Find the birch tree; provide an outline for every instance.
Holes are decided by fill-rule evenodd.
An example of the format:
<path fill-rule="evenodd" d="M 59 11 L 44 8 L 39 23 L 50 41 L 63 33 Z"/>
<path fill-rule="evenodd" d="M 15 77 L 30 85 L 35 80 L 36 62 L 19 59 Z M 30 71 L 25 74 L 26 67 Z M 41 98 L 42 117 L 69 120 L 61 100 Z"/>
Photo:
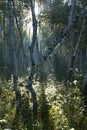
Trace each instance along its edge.
<path fill-rule="evenodd" d="M 68 36 L 70 32 L 74 27 L 75 24 L 79 22 L 79 20 L 86 16 L 87 10 L 87 4 L 75 17 L 76 1 L 77 0 L 72 0 L 72 4 L 67 25 L 67 26 L 58 33 L 56 38 L 49 44 L 48 48 L 44 52 L 41 60 L 39 60 L 38 42 L 37 33 L 37 21 L 35 13 L 35 0 L 30 0 L 30 6 L 32 15 L 32 19 L 33 33 L 31 45 L 29 48 L 30 52 L 30 60 L 31 66 L 30 74 L 28 80 L 27 88 L 30 92 L 32 97 L 33 103 L 33 119 L 36 120 L 37 116 L 37 104 L 36 93 L 33 87 L 33 82 L 34 76 L 37 71 L 42 68 L 44 64 L 50 56 L 50 55 L 54 55 L 62 48 L 60 47 L 66 43 L 64 42 L 63 42 Z M 15 45 L 14 30 L 14 18 L 15 16 L 16 22 L 16 23 L 19 34 L 22 47 L 23 47 L 23 39 L 18 22 L 16 14 L 16 8 L 15 10 L 14 0 L 8 0 L 8 6 L 9 18 L 10 40 L 11 55 L 13 71 L 13 72 L 14 90 L 16 94 L 17 107 L 19 107 L 21 104 L 21 96 L 20 91 L 18 87 L 18 67 L 17 62 L 16 49 Z M 74 65 L 76 54 L 77 52 L 80 44 L 85 24 L 82 25 L 82 29 L 81 31 L 77 42 L 75 51 L 72 58 L 73 59 L 71 63 L 71 68 L 72 70 Z M 70 69 L 69 79 L 70 81 L 71 77 L 72 73 Z M 19 49 L 20 51 L 20 46 Z M 37 54 L 37 59 L 36 57 Z M 14 15 L 13 14 L 14 11 Z M 3 22 L 4 24 L 4 21 Z M 24 50 L 23 51 L 24 53 Z"/>
<path fill-rule="evenodd" d="M 14 89 L 16 96 L 16 100 L 17 104 L 16 102 L 17 108 L 18 110 L 21 103 L 21 98 L 20 91 L 18 87 L 18 83 L 17 85 L 18 81 L 18 72 L 17 59 L 15 45 L 14 30 L 14 18 L 12 6 L 12 0 L 8 0 L 8 5 L 9 19 L 9 27 L 10 39 L 10 43 L 11 53 L 10 51 L 12 61 L 13 73 L 13 77 Z"/>
<path fill-rule="evenodd" d="M 76 23 L 77 22 L 87 13 L 87 6 L 86 6 L 82 9 L 80 13 L 78 13 L 74 18 L 73 15 L 75 8 L 75 3 L 72 2 L 73 5 L 74 3 L 73 7 L 72 7 L 69 19 L 69 22 L 67 26 L 63 29 L 52 43 L 50 43 L 50 44 L 45 52 L 44 51 L 42 62 L 41 60 L 38 66 L 39 69 L 39 66 L 43 65 L 45 61 L 49 58 L 50 55 L 52 55 L 56 48 L 59 42 L 60 43 L 61 43 L 58 47 L 57 51 L 60 50 L 60 46 L 61 46 L 66 42 L 62 42 L 62 40 L 68 36 L 69 32 L 74 26 Z M 28 85 L 27 87 L 30 91 L 32 95 L 33 101 L 33 109 L 35 110 L 35 114 L 37 110 L 36 107 L 37 109 L 36 95 L 33 88 L 32 87 L 32 82 L 34 75 L 36 71 L 34 57 L 33 55 L 34 51 L 34 47 L 36 43 L 37 45 L 37 23 L 35 15 L 34 6 L 35 8 L 34 4 L 35 5 L 34 1 L 32 1 L 30 0 L 31 6 L 32 15 L 33 25 L 33 34 L 32 43 L 30 48 L 31 60 L 31 74 L 28 80 Z M 74 1 L 75 2 L 77 1 Z"/>
<path fill-rule="evenodd" d="M 85 24 L 85 20 L 84 18 L 82 28 L 80 32 L 80 35 L 79 35 L 77 43 L 75 48 L 71 59 L 71 63 L 70 67 L 68 80 L 71 81 L 73 72 L 74 71 L 74 67 L 76 56 L 79 50 L 80 45 L 82 38 L 82 37 L 84 30 Z"/>
<path fill-rule="evenodd" d="M 33 88 L 32 83 L 36 69 L 35 59 L 35 55 L 34 54 L 35 48 L 37 45 L 37 22 L 35 14 L 35 0 L 30 0 L 30 4 L 32 15 L 32 21 L 33 31 L 32 42 L 30 48 L 30 53 L 31 65 L 31 69 L 30 76 L 29 76 L 27 88 L 30 90 L 32 96 L 33 102 L 33 119 L 35 120 L 37 117 L 37 103 L 36 94 Z"/>

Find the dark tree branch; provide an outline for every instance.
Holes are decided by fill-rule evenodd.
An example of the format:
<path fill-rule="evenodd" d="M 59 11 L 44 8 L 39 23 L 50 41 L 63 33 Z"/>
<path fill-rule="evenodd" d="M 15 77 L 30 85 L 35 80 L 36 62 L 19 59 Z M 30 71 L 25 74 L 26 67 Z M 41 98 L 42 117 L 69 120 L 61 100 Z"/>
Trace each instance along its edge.
<path fill-rule="evenodd" d="M 79 14 L 77 14 L 75 18 L 73 18 L 71 23 L 67 26 L 65 26 L 67 27 L 63 29 L 58 35 L 54 41 L 54 42 L 51 43 L 46 51 L 43 56 L 43 60 L 42 60 L 41 64 L 46 61 L 49 56 L 51 55 L 49 54 L 52 54 L 55 48 L 58 44 L 59 43 L 61 43 L 62 39 L 66 37 L 67 37 L 68 33 L 69 33 L 70 29 L 72 29 L 77 22 L 87 13 L 87 6 L 85 6 L 81 11 Z M 59 47 L 63 45 L 64 44 L 60 44 L 58 48 L 61 48 Z"/>
<path fill-rule="evenodd" d="M 75 62 L 76 56 L 78 52 L 81 41 L 84 30 L 86 22 L 85 18 L 83 21 L 82 28 L 80 32 L 80 34 L 78 38 L 78 39 L 74 52 L 72 56 L 70 67 L 68 79 L 68 81 L 71 81 L 74 68 L 74 64 Z"/>

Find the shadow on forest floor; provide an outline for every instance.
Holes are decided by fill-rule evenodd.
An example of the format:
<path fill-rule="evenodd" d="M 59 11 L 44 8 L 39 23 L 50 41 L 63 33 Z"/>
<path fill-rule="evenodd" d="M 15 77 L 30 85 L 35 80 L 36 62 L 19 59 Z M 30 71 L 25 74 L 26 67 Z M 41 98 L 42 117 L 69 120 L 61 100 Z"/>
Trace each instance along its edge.
<path fill-rule="evenodd" d="M 48 103 L 46 98 L 44 86 L 45 86 L 47 85 L 42 85 L 41 88 L 41 92 L 40 101 L 41 107 L 40 105 L 41 113 L 41 118 L 42 130 L 54 130 L 54 127 L 52 121 L 50 121 L 49 115 L 49 111 L 50 107 Z"/>

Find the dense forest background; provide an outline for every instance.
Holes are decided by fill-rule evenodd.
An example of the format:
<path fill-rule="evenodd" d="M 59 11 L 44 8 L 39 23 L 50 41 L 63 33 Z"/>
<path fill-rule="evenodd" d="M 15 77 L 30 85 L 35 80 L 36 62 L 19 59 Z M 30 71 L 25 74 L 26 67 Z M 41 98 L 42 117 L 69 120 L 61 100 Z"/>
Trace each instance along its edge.
<path fill-rule="evenodd" d="M 0 130 L 64 130 L 87 130 L 87 0 L 23 0 L 0 0 Z"/>

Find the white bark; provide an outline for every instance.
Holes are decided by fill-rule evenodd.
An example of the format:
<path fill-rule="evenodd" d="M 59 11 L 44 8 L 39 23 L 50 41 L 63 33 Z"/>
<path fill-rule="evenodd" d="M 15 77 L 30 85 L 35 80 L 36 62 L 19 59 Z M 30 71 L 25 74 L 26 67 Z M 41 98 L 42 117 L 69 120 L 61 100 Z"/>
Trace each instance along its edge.
<path fill-rule="evenodd" d="M 19 107 L 20 101 L 20 92 L 18 86 L 17 88 L 18 76 L 18 70 L 17 61 L 16 52 L 15 45 L 14 32 L 14 18 L 12 8 L 12 0 L 8 0 L 8 4 L 9 18 L 9 24 L 10 38 L 10 42 L 11 52 L 10 52 L 12 60 L 13 70 L 13 76 L 14 86 L 14 90 L 16 94 L 17 107 L 18 105 Z"/>
<path fill-rule="evenodd" d="M 72 77 L 72 74 L 74 70 L 73 71 L 74 67 L 76 56 L 78 52 L 79 48 L 82 38 L 85 26 L 86 22 L 85 18 L 83 21 L 82 28 L 80 32 L 80 35 L 79 35 L 77 43 L 74 51 L 72 56 L 71 63 L 70 67 L 68 80 L 70 81 Z"/>
<path fill-rule="evenodd" d="M 48 48 L 45 52 L 43 56 L 43 59 L 41 63 L 42 65 L 42 62 L 46 61 L 47 59 L 50 55 L 51 54 L 52 54 L 55 49 L 55 47 L 59 44 L 57 43 L 61 43 L 62 40 L 67 37 L 68 33 L 69 33 L 70 29 L 72 29 L 76 22 L 78 22 L 87 12 L 87 6 L 85 6 L 81 11 L 79 14 L 77 14 L 75 18 L 73 18 L 71 23 L 65 28 L 61 31 L 54 41 L 54 42 L 51 43 Z M 64 43 L 63 41 L 62 44 L 60 44 L 58 48 L 59 48 L 58 51 L 60 48 Z"/>
<path fill-rule="evenodd" d="M 73 19 L 75 11 L 76 5 L 76 0 L 71 0 L 71 10 L 69 16 L 69 20 L 68 24 L 70 25 Z"/>
<path fill-rule="evenodd" d="M 36 94 L 33 88 L 32 83 L 32 82 L 36 69 L 35 55 L 35 51 L 37 51 L 37 43 L 38 45 L 37 40 L 37 23 L 35 13 L 35 1 L 34 0 L 30 0 L 31 8 L 32 15 L 33 27 L 33 34 L 32 41 L 30 49 L 30 53 L 31 65 L 31 73 L 28 80 L 28 85 L 26 86 L 29 90 L 31 92 L 33 103 L 33 119 L 36 120 L 37 116 L 37 103 Z"/>
<path fill-rule="evenodd" d="M 18 48 L 18 53 L 21 45 L 22 47 L 22 49 L 24 57 L 25 59 L 25 53 L 23 43 L 23 38 L 22 34 L 19 23 L 18 24 L 18 20 L 16 14 L 15 5 L 14 0 L 12 0 L 14 12 L 14 16 L 15 18 L 18 31 L 20 39 L 20 44 Z"/>

